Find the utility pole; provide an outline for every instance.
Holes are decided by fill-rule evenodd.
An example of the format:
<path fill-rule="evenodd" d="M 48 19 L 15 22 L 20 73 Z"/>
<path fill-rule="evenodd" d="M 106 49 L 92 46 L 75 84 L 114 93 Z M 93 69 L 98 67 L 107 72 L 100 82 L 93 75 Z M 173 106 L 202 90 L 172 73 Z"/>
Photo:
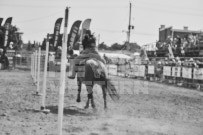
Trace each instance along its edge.
<path fill-rule="evenodd" d="M 129 19 L 128 32 L 128 43 L 130 43 L 130 37 L 131 25 L 131 2 L 130 4 L 129 15 Z"/>
<path fill-rule="evenodd" d="M 129 22 L 127 36 L 127 41 L 128 43 L 127 50 L 131 49 L 130 48 L 129 43 L 130 45 L 130 39 L 131 29 L 134 29 L 134 26 L 131 25 L 131 10 L 132 4 L 130 2 L 129 15 Z"/>

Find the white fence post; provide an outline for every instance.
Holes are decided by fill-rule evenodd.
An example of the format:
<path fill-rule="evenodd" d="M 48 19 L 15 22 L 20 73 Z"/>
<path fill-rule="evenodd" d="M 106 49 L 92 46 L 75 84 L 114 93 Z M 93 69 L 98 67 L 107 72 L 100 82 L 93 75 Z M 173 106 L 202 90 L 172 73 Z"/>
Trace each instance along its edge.
<path fill-rule="evenodd" d="M 63 122 L 63 118 L 64 102 L 64 98 L 65 88 L 66 72 L 66 62 L 67 56 L 66 58 L 67 54 L 67 33 L 68 19 L 68 15 L 69 11 L 68 6 L 65 11 L 65 15 L 64 32 L 63 39 L 62 50 L 61 61 L 61 65 L 60 82 L 59 98 L 58 113 L 58 134 L 61 135 L 62 135 Z"/>
<path fill-rule="evenodd" d="M 41 56 L 41 47 L 39 47 L 37 56 L 38 60 L 37 58 L 38 63 L 37 66 L 38 64 L 37 71 L 37 90 L 36 95 L 39 95 L 40 81 L 40 62 L 41 58 L 40 60 Z"/>
<path fill-rule="evenodd" d="M 36 49 L 34 56 L 34 64 L 35 62 L 34 67 L 34 83 L 36 86 L 37 78 L 37 51 Z"/>
<path fill-rule="evenodd" d="M 50 110 L 46 109 L 45 106 L 46 94 L 46 90 L 47 86 L 46 88 L 47 82 L 47 69 L 48 59 L 49 45 L 49 34 L 47 35 L 46 48 L 45 60 L 44 65 L 44 72 L 43 83 L 42 98 L 42 103 L 41 110 L 44 112 L 50 112 Z"/>
<path fill-rule="evenodd" d="M 32 57 L 32 53 L 31 55 L 31 68 L 30 66 L 31 76 L 33 80 L 32 68 L 33 64 Z"/>

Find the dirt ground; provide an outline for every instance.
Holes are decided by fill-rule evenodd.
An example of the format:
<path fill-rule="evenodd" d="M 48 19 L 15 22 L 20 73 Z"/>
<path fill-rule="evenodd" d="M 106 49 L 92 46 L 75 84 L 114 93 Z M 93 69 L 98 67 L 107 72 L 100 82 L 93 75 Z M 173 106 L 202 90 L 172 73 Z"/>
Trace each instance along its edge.
<path fill-rule="evenodd" d="M 76 80 L 71 80 L 67 79 L 66 87 L 63 130 L 64 135 L 144 135 L 203 135 L 203 92 L 161 84 L 157 83 L 131 79 L 111 77 L 119 92 L 121 97 L 119 101 L 113 102 L 108 96 L 108 109 L 106 112 L 103 108 L 103 100 L 101 88 L 97 86 L 94 87 L 94 95 L 97 111 L 91 108 L 87 109 L 83 109 L 87 99 L 85 85 L 82 89 L 82 102 L 77 104 L 76 100 L 77 92 Z M 0 71 L 0 135 L 56 135 L 57 133 L 58 92 L 58 81 L 59 77 L 53 78 L 49 77 L 46 102 L 47 107 L 52 111 L 49 114 L 45 114 L 39 111 L 42 102 L 40 96 L 33 95 L 36 91 L 36 86 L 32 85 L 33 81 L 29 72 L 21 71 Z"/>

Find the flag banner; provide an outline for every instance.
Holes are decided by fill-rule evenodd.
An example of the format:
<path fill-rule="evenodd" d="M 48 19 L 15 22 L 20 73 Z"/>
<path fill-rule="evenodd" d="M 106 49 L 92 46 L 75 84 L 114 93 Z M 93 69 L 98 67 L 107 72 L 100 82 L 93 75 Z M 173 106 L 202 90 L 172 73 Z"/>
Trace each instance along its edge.
<path fill-rule="evenodd" d="M 184 67 L 182 67 L 182 77 L 185 78 L 191 79 L 192 77 L 192 68 Z"/>
<path fill-rule="evenodd" d="M 163 75 L 166 76 L 171 76 L 171 66 L 164 66 L 163 69 Z"/>
<path fill-rule="evenodd" d="M 143 61 L 148 60 L 148 58 L 146 50 L 143 48 L 141 50 L 140 56 Z"/>
<path fill-rule="evenodd" d="M 80 39 L 81 43 L 82 41 L 86 30 L 89 30 L 91 21 L 91 19 L 86 19 L 82 24 L 81 34 Z"/>
<path fill-rule="evenodd" d="M 6 27 L 10 26 L 12 22 L 12 17 L 8 17 L 10 18 L 7 18 L 4 24 L 4 27 Z M 7 25 L 8 25 L 9 26 L 7 26 Z"/>
<path fill-rule="evenodd" d="M 175 77 L 181 77 L 181 67 L 172 67 L 172 76 Z"/>
<path fill-rule="evenodd" d="M 203 68 L 194 68 L 193 71 L 193 79 L 199 80 L 203 80 Z"/>
<path fill-rule="evenodd" d="M 3 22 L 3 18 L 0 18 L 0 27 L 2 23 Z"/>
<path fill-rule="evenodd" d="M 154 74 L 155 72 L 155 70 L 154 65 L 148 65 L 148 74 Z"/>
<path fill-rule="evenodd" d="M 174 57 L 172 49 L 170 43 L 168 47 L 169 54 L 169 58 L 172 58 L 173 60 Z"/>
<path fill-rule="evenodd" d="M 7 50 L 7 57 L 14 57 L 16 55 L 16 51 L 14 50 Z"/>
<path fill-rule="evenodd" d="M 56 50 L 57 46 L 58 38 L 59 37 L 61 25 L 63 18 L 58 18 L 55 23 L 54 29 L 53 40 L 54 43 L 53 44 Z"/>
<path fill-rule="evenodd" d="M 139 65 L 139 77 L 144 77 L 145 75 L 145 65 Z"/>
<path fill-rule="evenodd" d="M 118 72 L 126 72 L 127 68 L 126 70 L 126 65 L 122 64 L 123 65 L 118 65 Z"/>
<path fill-rule="evenodd" d="M 5 31 L 4 43 L 4 47 L 6 47 L 8 43 L 9 27 L 10 28 L 12 21 L 12 17 L 8 17 L 10 18 L 7 18 L 4 25 Z"/>
<path fill-rule="evenodd" d="M 134 64 L 133 69 L 131 72 L 133 73 L 133 76 L 142 77 L 146 76 L 145 75 L 145 65 L 135 65 Z M 128 71 L 127 70 L 127 72 L 128 72 Z"/>
<path fill-rule="evenodd" d="M 117 75 L 117 65 L 116 65 L 111 64 L 107 66 L 108 72 L 108 74 L 113 75 Z"/>
<path fill-rule="evenodd" d="M 74 22 L 72 26 L 69 34 L 68 35 L 68 39 L 67 44 L 68 48 L 70 45 L 72 49 L 73 47 L 77 41 L 77 36 L 79 32 L 80 24 L 81 26 L 81 22 L 82 21 L 78 20 Z"/>

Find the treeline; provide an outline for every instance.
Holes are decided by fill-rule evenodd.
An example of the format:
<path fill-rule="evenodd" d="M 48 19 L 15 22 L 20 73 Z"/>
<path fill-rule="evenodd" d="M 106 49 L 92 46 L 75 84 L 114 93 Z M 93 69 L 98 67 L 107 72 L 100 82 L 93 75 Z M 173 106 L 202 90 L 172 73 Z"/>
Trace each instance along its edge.
<path fill-rule="evenodd" d="M 122 44 L 116 43 L 115 43 L 110 46 L 107 45 L 103 42 L 99 44 L 98 47 L 99 50 L 109 50 L 113 51 L 120 50 L 127 50 L 131 52 L 139 52 L 141 48 L 137 43 L 128 43 L 126 42 Z"/>

